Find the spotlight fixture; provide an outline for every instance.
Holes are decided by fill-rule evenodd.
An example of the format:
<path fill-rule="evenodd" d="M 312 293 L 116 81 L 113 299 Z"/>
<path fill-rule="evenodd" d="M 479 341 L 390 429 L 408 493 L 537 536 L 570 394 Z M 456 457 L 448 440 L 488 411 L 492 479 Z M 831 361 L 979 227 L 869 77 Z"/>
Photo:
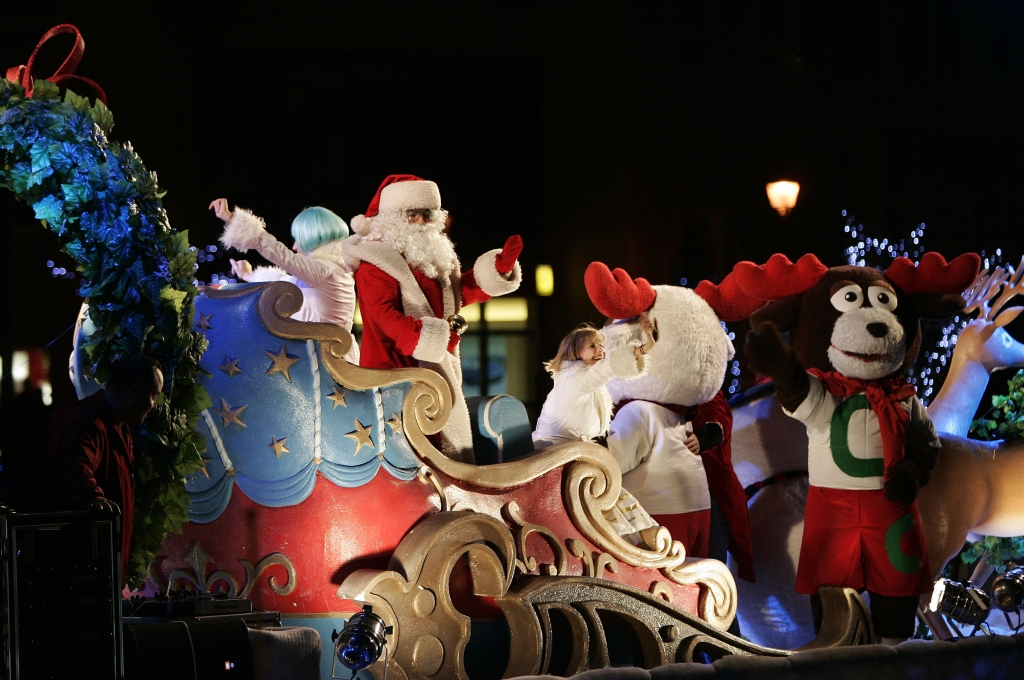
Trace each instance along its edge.
<path fill-rule="evenodd" d="M 984 591 L 967 582 L 960 583 L 952 580 L 943 578 L 936 581 L 929 606 L 932 611 L 945 615 L 954 621 L 962 624 L 978 626 L 986 620 L 990 611 L 990 598 Z"/>
<path fill-rule="evenodd" d="M 340 633 L 335 630 L 332 635 L 332 640 L 335 644 L 334 649 L 334 657 L 332 661 L 331 678 L 342 678 L 335 675 L 335 666 L 338 661 L 352 672 L 351 678 L 355 678 L 357 672 L 375 663 L 386 649 L 386 636 L 393 633 L 392 626 L 387 626 L 381 617 L 373 613 L 371 605 L 364 605 L 361 611 L 350 618 Z"/>
<path fill-rule="evenodd" d="M 992 603 L 1001 610 L 1005 612 L 1019 611 L 1024 604 L 1024 566 L 1013 565 L 1002 574 L 996 577 L 991 588 L 991 595 Z"/>

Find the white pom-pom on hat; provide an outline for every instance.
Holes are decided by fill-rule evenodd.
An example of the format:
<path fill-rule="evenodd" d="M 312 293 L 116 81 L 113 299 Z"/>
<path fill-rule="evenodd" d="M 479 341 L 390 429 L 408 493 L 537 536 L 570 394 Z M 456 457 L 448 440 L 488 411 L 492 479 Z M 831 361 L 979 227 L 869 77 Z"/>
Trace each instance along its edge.
<path fill-rule="evenodd" d="M 364 215 L 356 215 L 350 221 L 350 226 L 355 234 L 366 236 L 370 233 L 372 226 L 372 218 L 369 218 Z"/>

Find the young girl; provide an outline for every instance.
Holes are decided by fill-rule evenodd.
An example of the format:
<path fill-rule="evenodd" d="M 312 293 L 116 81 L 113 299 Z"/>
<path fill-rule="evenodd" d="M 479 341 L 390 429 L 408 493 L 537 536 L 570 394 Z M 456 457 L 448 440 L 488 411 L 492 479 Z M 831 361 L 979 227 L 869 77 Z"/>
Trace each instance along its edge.
<path fill-rule="evenodd" d="M 639 324 L 618 325 L 607 355 L 604 347 L 605 335 L 589 324 L 579 326 L 563 338 L 555 358 L 545 364 L 555 383 L 544 404 L 533 437 L 535 448 L 542 449 L 573 441 L 602 442 L 610 425 L 612 401 L 606 386 L 615 377 L 628 379 L 642 375 L 645 370 L 645 355 L 655 344 L 653 326 L 645 314 L 639 318 Z M 635 544 L 640 542 L 639 531 L 658 525 L 627 490 L 622 489 L 616 506 L 603 514 L 619 534 Z M 646 343 L 641 345 L 641 329 L 646 337 Z"/>
<path fill-rule="evenodd" d="M 346 223 L 332 211 L 321 207 L 312 207 L 304 210 L 292 221 L 291 232 L 295 242 L 290 250 L 267 231 L 264 221 L 248 210 L 237 208 L 233 214 L 228 208 L 227 200 L 222 198 L 212 202 L 209 207 L 226 225 L 220 240 L 223 245 L 243 251 L 254 249 L 278 267 L 258 267 L 254 270 L 247 260 L 231 260 L 233 274 L 246 281 L 266 281 L 289 280 L 298 285 L 303 293 L 303 307 L 290 318 L 296 320 L 337 324 L 351 333 L 355 302 L 354 279 L 342 260 L 341 243 L 350 234 Z M 359 364 L 359 349 L 353 337 L 352 348 L 345 358 L 352 363 Z"/>
<path fill-rule="evenodd" d="M 605 336 L 590 324 L 579 326 L 562 339 L 556 358 L 544 363 L 555 383 L 545 402 L 533 436 L 535 448 L 542 449 L 570 441 L 593 441 L 606 435 L 611 418 L 612 402 L 606 386 L 614 377 L 629 378 L 641 375 L 645 370 L 644 354 L 654 346 L 653 328 L 644 314 L 638 326 L 634 324 L 625 333 L 616 333 L 616 342 L 607 355 L 604 346 Z M 641 329 L 647 334 L 647 344 L 640 346 L 638 337 Z"/>

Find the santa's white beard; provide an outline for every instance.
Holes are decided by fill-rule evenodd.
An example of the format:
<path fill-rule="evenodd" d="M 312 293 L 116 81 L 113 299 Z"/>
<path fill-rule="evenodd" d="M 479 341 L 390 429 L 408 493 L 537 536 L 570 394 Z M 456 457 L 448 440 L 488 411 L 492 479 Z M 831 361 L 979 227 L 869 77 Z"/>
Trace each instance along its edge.
<path fill-rule="evenodd" d="M 442 210 L 434 210 L 430 221 L 422 225 L 409 222 L 403 211 L 391 213 L 381 213 L 374 217 L 368 239 L 379 240 L 395 247 L 403 256 L 411 267 L 420 271 L 431 279 L 446 278 L 459 266 L 453 243 L 443 232 L 447 212 Z"/>

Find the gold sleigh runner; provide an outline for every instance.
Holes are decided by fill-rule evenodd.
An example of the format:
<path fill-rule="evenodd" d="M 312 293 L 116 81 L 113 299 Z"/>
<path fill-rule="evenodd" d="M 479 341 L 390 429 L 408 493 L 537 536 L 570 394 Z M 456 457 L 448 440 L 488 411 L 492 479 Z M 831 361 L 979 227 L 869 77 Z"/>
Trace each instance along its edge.
<path fill-rule="evenodd" d="M 604 447 L 582 442 L 562 445 L 507 463 L 478 466 L 451 460 L 434 447 L 428 436 L 439 432 L 451 414 L 453 399 L 449 385 L 437 372 L 419 368 L 386 370 L 357 367 L 344 360 L 353 337 L 336 325 L 295 321 L 289 318 L 303 304 L 300 290 L 288 282 L 275 282 L 238 289 L 204 291 L 213 300 L 259 293 L 257 312 L 268 331 L 282 339 L 319 341 L 324 368 L 339 385 L 351 390 L 367 390 L 407 382 L 412 383 L 401 408 L 405 435 L 423 464 L 420 481 L 432 483 L 440 496 L 442 511 L 417 524 L 401 542 L 388 571 L 356 571 L 343 582 L 338 596 L 370 604 L 394 629 L 387 671 L 395 677 L 466 677 L 461 656 L 469 636 L 469 619 L 455 610 L 448 595 L 448 576 L 459 556 L 468 555 L 475 594 L 495 597 L 511 626 L 513 645 L 507 676 L 543 672 L 551 665 L 552 612 L 568 621 L 575 651 L 563 673 L 608 665 L 608 654 L 598 610 L 623 617 L 640 638 L 645 667 L 691 659 L 696 650 L 706 646 L 713 658 L 728 654 L 785 655 L 791 652 L 762 648 L 724 633 L 735 617 L 737 590 L 731 571 L 717 560 L 687 558 L 683 546 L 662 526 L 642 532 L 640 547 L 626 542 L 603 516 L 619 499 L 622 473 Z M 550 566 L 549 573 L 564 574 L 563 542 L 541 526 L 523 524 L 514 503 L 505 507 L 506 519 L 520 530 L 519 546 L 503 519 L 478 512 L 445 512 L 448 503 L 438 474 L 482 489 L 501 490 L 518 487 L 562 467 L 562 498 L 569 517 L 580 533 L 603 553 L 592 558 L 581 541 L 569 541 L 569 549 L 586 564 L 590 557 L 589 578 L 561 575 L 528 577 L 512 587 L 517 561 L 521 571 L 534 569 L 536 560 L 525 554 L 525 530 L 541 534 L 563 564 Z M 598 578 L 605 569 L 616 570 L 617 562 L 635 567 L 658 570 L 673 583 L 700 586 L 697 618 L 670 605 L 669 586 L 652 587 L 652 593 Z M 824 597 L 830 620 L 840 621 L 813 642 L 811 647 L 834 646 L 869 641 L 870 621 L 854 602 L 855 596 Z"/>

